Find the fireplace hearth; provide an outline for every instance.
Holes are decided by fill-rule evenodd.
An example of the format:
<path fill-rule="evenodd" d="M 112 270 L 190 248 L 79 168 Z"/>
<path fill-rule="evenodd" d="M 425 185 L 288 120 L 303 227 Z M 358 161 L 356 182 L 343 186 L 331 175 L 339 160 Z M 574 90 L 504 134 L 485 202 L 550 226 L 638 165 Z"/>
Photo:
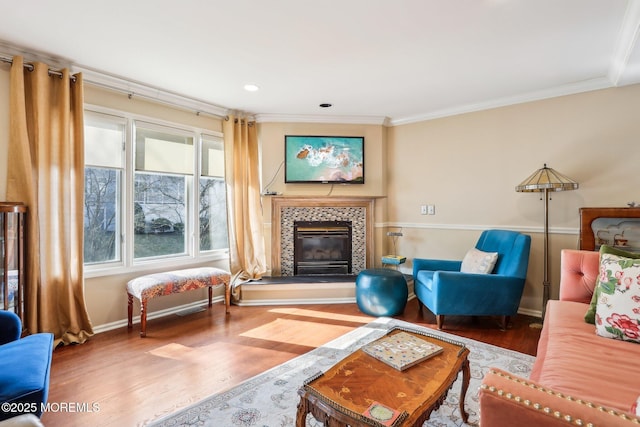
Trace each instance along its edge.
<path fill-rule="evenodd" d="M 352 270 L 352 221 L 294 221 L 294 275 L 320 275 L 351 274 Z"/>

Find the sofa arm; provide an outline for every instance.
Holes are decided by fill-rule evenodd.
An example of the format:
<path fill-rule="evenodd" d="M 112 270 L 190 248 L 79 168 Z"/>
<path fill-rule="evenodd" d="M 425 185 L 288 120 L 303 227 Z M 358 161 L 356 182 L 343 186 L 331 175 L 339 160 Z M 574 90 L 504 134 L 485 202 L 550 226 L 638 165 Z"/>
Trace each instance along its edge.
<path fill-rule="evenodd" d="M 20 319 L 15 313 L 8 311 L 0 310 L 0 345 L 8 343 L 19 339 L 22 332 L 22 324 Z"/>
<path fill-rule="evenodd" d="M 588 304 L 591 300 L 599 271 L 599 252 L 578 250 L 563 249 L 561 255 L 560 300 L 566 300 L 586 303 Z"/>
<path fill-rule="evenodd" d="M 496 368 L 491 368 L 483 379 L 479 392 L 480 418 L 480 425 L 484 427 L 511 427 L 515 425 L 530 426 L 536 425 L 553 426 L 597 426 L 618 427 L 638 425 L 640 419 L 629 413 L 611 409 L 551 390 L 533 381 L 522 378 Z"/>

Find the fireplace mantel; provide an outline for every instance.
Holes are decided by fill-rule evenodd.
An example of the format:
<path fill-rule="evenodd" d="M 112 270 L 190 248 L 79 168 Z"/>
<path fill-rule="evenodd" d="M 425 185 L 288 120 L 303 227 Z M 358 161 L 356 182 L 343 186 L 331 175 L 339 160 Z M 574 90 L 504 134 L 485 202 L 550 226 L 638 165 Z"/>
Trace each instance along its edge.
<path fill-rule="evenodd" d="M 321 214 L 335 211 L 339 213 L 342 209 L 355 209 L 363 211 L 362 225 L 361 230 L 353 231 L 361 234 L 364 246 L 360 248 L 354 247 L 355 258 L 363 257 L 363 264 L 359 268 L 354 268 L 354 274 L 365 268 L 371 268 L 374 264 L 374 197 L 343 196 L 325 197 L 291 196 L 277 196 L 271 198 L 272 212 L 271 216 L 272 228 L 272 262 L 271 269 L 274 276 L 292 274 L 288 266 L 288 261 L 283 261 L 283 252 L 289 253 L 290 237 L 292 242 L 293 231 L 290 218 L 282 213 L 288 209 L 299 208 L 308 214 L 313 215 L 316 211 Z M 308 218 L 302 217 L 298 220 L 307 220 Z M 282 232 L 287 233 L 284 238 Z"/>

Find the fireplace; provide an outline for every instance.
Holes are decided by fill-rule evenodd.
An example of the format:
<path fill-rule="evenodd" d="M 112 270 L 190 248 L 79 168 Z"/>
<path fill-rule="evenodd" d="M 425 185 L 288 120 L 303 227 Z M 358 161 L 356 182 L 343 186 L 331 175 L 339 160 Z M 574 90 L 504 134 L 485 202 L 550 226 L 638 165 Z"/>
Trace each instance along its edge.
<path fill-rule="evenodd" d="M 272 216 L 272 228 L 271 251 L 272 266 L 271 275 L 276 276 L 292 276 L 301 273 L 296 273 L 294 268 L 295 250 L 294 226 L 296 222 L 312 221 L 327 222 L 333 223 L 342 221 L 351 223 L 351 265 L 348 275 L 356 275 L 363 270 L 374 266 L 374 253 L 373 240 L 374 223 L 373 219 L 374 207 L 374 197 L 337 196 L 327 197 L 277 196 L 271 198 Z M 307 274 L 319 274 L 317 273 L 303 273 Z"/>
<path fill-rule="evenodd" d="M 352 270 L 352 221 L 294 221 L 294 275 L 351 274 Z"/>

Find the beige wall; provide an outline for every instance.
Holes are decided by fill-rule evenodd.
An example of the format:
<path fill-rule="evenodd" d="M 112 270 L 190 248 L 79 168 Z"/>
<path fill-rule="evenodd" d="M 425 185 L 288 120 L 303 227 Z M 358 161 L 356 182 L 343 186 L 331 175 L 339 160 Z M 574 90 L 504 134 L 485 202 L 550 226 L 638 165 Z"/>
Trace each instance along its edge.
<path fill-rule="evenodd" d="M 627 87 L 590 92 L 390 128 L 388 136 L 388 223 L 404 225 L 405 236 L 399 242 L 400 252 L 408 257 L 447 257 L 460 259 L 477 238 L 482 229 L 501 227 L 520 230 L 532 236 L 532 251 L 526 289 L 521 306 L 524 310 L 541 311 L 543 264 L 543 203 L 537 193 L 515 193 L 515 187 L 544 163 L 579 182 L 580 188 L 576 191 L 554 193 L 549 204 L 549 212 L 552 296 L 557 297 L 560 249 L 578 247 L 579 208 L 587 206 L 626 206 L 627 201 L 640 200 L 638 166 L 640 159 L 638 144 L 640 124 L 636 114 L 640 109 L 640 84 Z M 435 204 L 435 216 L 420 216 L 420 204 Z"/>
<path fill-rule="evenodd" d="M 376 260 L 386 249 L 385 226 L 403 226 L 404 235 L 399 241 L 399 252 L 409 258 L 403 269 L 410 272 L 410 259 L 416 257 L 461 258 L 483 229 L 501 227 L 520 230 L 532 236 L 532 250 L 525 294 L 521 305 L 523 312 L 538 313 L 541 308 L 543 203 L 537 194 L 515 192 L 515 186 L 544 163 L 580 182 L 580 190 L 553 194 L 549 213 L 552 296 L 557 297 L 560 249 L 577 247 L 578 209 L 584 206 L 625 206 L 628 201 L 640 201 L 637 139 L 640 129 L 637 113 L 640 109 L 640 85 L 597 91 L 394 127 L 371 125 L 280 123 L 258 123 L 258 133 L 261 146 L 263 184 L 275 179 L 269 190 L 289 195 L 326 196 L 331 188 L 326 185 L 284 185 L 283 169 L 276 173 L 284 157 L 284 134 L 364 135 L 366 143 L 366 185 L 335 185 L 330 195 L 359 195 L 376 197 Z M 86 279 L 86 300 L 94 326 L 121 323 L 126 316 L 125 282 L 137 273 L 130 273 Z M 217 131 L 221 130 L 221 120 L 173 109 L 87 87 L 86 101 Z M 8 135 L 8 68 L 0 65 L 0 200 L 6 195 L 6 171 Z M 153 311 L 204 298 L 204 294 L 164 297 L 154 304 Z M 263 196 L 266 248 L 270 251 L 270 198 Z M 435 204 L 436 216 L 421 216 L 419 207 L 424 204 Z"/>

